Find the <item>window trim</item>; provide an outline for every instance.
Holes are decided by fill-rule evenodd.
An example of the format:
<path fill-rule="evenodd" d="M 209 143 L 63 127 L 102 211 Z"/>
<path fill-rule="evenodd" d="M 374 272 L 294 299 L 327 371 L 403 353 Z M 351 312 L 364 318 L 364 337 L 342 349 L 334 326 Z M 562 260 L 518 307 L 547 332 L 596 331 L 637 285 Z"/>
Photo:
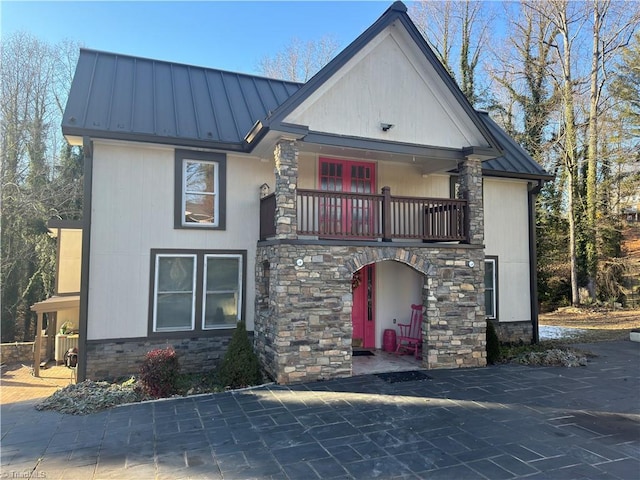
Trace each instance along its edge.
<path fill-rule="evenodd" d="M 486 270 L 486 263 L 493 263 L 493 287 L 492 289 L 493 293 L 492 297 L 493 301 L 493 316 L 489 316 L 486 312 L 487 312 L 486 305 L 485 306 L 485 314 L 487 319 L 495 320 L 499 320 L 499 311 L 498 313 L 499 299 L 498 295 L 499 289 L 499 285 L 498 281 L 499 277 L 498 266 L 498 256 L 485 255 L 485 272 Z M 485 286 L 485 292 L 486 290 L 486 284 Z"/>
<path fill-rule="evenodd" d="M 247 258 L 247 250 L 223 250 L 173 249 L 150 249 L 150 276 L 148 320 L 147 336 L 151 338 L 184 338 L 229 335 L 236 327 L 234 326 L 203 329 L 205 256 L 239 256 L 241 264 L 239 275 L 239 311 L 240 321 L 246 321 Z M 156 291 L 156 268 L 158 256 L 162 257 L 195 256 L 195 289 L 194 296 L 195 302 L 192 313 L 194 319 L 201 319 L 201 321 L 194 321 L 192 329 L 188 330 L 155 331 Z"/>
<path fill-rule="evenodd" d="M 175 149 L 175 155 L 174 168 L 175 172 L 174 177 L 174 229 L 195 229 L 226 230 L 226 155 L 221 153 Z M 184 166 L 188 161 L 200 163 L 215 164 L 217 173 L 216 178 L 217 187 L 213 193 L 216 199 L 214 207 L 214 218 L 218 220 L 213 223 L 189 223 L 184 221 L 185 199 L 185 189 Z"/>

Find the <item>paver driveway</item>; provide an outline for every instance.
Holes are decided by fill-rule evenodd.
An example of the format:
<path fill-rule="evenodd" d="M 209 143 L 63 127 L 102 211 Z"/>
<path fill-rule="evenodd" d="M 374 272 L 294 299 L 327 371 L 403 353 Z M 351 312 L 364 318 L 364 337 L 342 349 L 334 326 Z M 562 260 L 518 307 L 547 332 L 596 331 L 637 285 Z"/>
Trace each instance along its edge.
<path fill-rule="evenodd" d="M 508 365 L 468 370 L 428 371 L 429 379 L 389 383 L 374 375 L 288 387 L 271 385 L 245 391 L 129 405 L 89 416 L 71 416 L 33 410 L 31 402 L 2 405 L 2 476 L 11 479 L 31 472 L 32 478 L 99 479 L 107 478 L 316 479 L 384 479 L 399 478 L 504 479 L 511 478 L 552 479 L 586 478 L 635 480 L 640 478 L 640 344 L 626 341 L 594 344 L 584 347 L 598 354 L 585 368 L 543 368 Z"/>

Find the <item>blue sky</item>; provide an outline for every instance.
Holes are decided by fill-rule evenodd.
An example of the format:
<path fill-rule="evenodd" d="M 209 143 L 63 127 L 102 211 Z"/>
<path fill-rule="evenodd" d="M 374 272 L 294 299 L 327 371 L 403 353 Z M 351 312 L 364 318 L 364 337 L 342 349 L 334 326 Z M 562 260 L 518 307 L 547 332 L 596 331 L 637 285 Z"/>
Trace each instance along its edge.
<path fill-rule="evenodd" d="M 246 1 L 225 2 L 207 1 L 186 2 L 154 1 L 115 1 L 103 2 L 83 1 L 63 2 L 51 1 L 39 2 L 2 0 L 0 6 L 2 37 L 18 31 L 26 31 L 51 44 L 67 39 L 79 42 L 85 47 L 100 50 L 248 73 L 257 73 L 258 60 L 281 51 L 294 37 L 304 40 L 315 40 L 326 34 L 334 36 L 344 48 L 369 26 L 391 5 L 392 1 L 277 2 L 265 1 L 252 2 Z"/>

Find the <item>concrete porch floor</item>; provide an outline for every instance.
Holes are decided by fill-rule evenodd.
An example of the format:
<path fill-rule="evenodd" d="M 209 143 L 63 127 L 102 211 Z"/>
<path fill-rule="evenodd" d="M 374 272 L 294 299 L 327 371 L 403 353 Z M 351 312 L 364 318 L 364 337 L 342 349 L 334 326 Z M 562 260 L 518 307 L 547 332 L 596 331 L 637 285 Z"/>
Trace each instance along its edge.
<path fill-rule="evenodd" d="M 416 359 L 413 355 L 398 355 L 379 349 L 368 349 L 375 354 L 371 356 L 352 356 L 352 373 L 354 376 L 359 375 L 379 373 L 406 371 L 422 369 L 421 360 Z"/>

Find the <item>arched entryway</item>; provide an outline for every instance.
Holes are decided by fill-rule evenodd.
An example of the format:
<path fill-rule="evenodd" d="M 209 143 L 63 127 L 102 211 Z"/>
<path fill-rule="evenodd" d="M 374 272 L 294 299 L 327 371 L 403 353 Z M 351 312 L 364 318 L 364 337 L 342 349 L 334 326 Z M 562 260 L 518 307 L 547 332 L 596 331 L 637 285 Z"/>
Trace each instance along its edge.
<path fill-rule="evenodd" d="M 391 258 L 385 258 L 363 265 L 352 274 L 351 280 L 353 301 L 351 314 L 353 331 L 352 336 L 352 348 L 357 349 L 383 349 L 385 331 L 390 330 L 398 331 L 398 324 L 410 322 L 412 304 L 424 304 L 424 286 L 426 282 L 425 274 L 417 270 L 406 262 Z M 361 261 L 365 259 L 361 256 L 355 261 Z M 426 322 L 424 326 L 425 332 L 427 327 Z"/>

